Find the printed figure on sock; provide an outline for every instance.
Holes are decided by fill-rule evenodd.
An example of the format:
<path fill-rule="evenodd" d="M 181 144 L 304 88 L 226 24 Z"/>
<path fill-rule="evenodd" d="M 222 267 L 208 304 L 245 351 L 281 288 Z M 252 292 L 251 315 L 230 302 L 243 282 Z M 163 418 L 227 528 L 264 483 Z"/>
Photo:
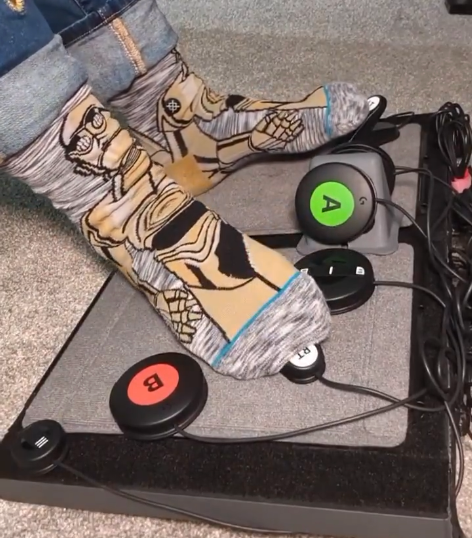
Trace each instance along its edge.
<path fill-rule="evenodd" d="M 190 70 L 175 49 L 146 74 L 136 79 L 130 89 L 112 101 L 113 105 L 125 115 L 132 130 L 158 164 L 165 167 L 166 172 L 194 195 L 201 194 L 216 185 L 252 157 L 279 153 L 303 153 L 313 150 L 334 138 L 351 132 L 363 122 L 369 111 L 368 101 L 351 84 L 335 83 L 319 87 L 300 101 L 288 102 L 252 99 L 237 95 L 223 96 L 208 88 L 202 79 Z"/>
<path fill-rule="evenodd" d="M 138 289 L 143 292 L 185 348 L 219 372 L 240 379 L 253 379 L 278 373 L 292 356 L 309 344 L 322 342 L 328 335 L 330 327 L 329 309 L 319 287 L 311 277 L 299 272 L 286 258 L 234 229 L 213 211 L 197 201 L 156 164 L 140 144 L 91 93 L 86 84 L 67 102 L 49 128 L 22 150 L 9 157 L 0 167 L 26 183 L 35 192 L 45 196 L 77 226 L 96 252 L 107 259 Z"/>
<path fill-rule="evenodd" d="M 108 112 L 90 97 L 77 107 L 65 118 L 61 133 L 61 141 L 67 159 L 75 164 L 74 172 L 85 176 L 93 174 L 110 183 L 110 189 L 81 218 L 81 230 L 95 248 L 119 265 L 129 279 L 146 293 L 152 303 L 172 326 L 183 344 L 191 344 L 197 332 L 197 324 L 205 315 L 221 333 L 220 337 L 230 343 L 242 326 L 297 273 L 289 263 L 270 264 L 272 251 L 268 251 L 256 242 L 238 232 L 200 202 L 194 199 L 177 184 L 168 178 L 154 165 L 146 152 Z M 163 266 L 183 284 L 181 289 L 168 289 L 161 276 Z M 238 309 L 228 309 L 227 304 L 238 301 Z"/>

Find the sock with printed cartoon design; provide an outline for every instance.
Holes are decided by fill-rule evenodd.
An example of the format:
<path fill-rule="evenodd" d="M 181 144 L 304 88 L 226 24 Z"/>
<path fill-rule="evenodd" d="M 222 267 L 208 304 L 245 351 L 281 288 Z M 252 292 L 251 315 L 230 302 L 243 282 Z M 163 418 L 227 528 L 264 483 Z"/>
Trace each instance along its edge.
<path fill-rule="evenodd" d="M 111 101 L 112 105 L 125 116 L 130 127 L 152 156 L 153 160 L 164 167 L 167 173 L 194 195 L 198 195 L 210 189 L 235 170 L 251 156 L 286 153 L 302 153 L 311 151 L 331 140 L 355 130 L 368 115 L 368 101 L 352 84 L 334 83 L 320 87 L 299 101 L 285 102 L 252 99 L 237 95 L 221 95 L 211 90 L 200 77 L 190 71 L 178 52 L 174 50 L 145 74 L 137 78 L 129 89 Z"/>
<path fill-rule="evenodd" d="M 185 348 L 220 372 L 242 380 L 276 374 L 301 349 L 326 338 L 330 325 L 329 311 L 321 292 L 312 278 L 297 271 L 285 258 L 238 231 L 194 198 L 164 172 L 163 168 L 153 163 L 148 153 L 92 94 L 86 85 L 67 103 L 48 129 L 30 145 L 7 159 L 0 167 L 25 182 L 36 192 L 46 196 L 77 225 L 96 252 L 114 264 L 135 287 L 142 291 L 160 314 Z"/>

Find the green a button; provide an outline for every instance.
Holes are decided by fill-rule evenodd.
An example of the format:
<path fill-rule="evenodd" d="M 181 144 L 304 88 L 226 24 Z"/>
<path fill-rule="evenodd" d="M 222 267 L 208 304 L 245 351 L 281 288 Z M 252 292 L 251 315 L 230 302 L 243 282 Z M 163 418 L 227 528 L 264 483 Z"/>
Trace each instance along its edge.
<path fill-rule="evenodd" d="M 342 225 L 351 218 L 355 208 L 355 201 L 351 192 L 344 184 L 334 181 L 328 181 L 318 186 L 313 192 L 310 199 L 310 209 L 314 219 L 324 226 L 331 227 L 336 227 Z"/>

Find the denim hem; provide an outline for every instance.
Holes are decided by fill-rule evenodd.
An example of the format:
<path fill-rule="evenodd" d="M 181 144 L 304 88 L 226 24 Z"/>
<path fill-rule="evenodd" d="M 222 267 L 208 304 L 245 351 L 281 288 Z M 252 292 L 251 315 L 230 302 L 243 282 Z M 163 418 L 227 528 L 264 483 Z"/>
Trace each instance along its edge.
<path fill-rule="evenodd" d="M 0 77 L 2 77 L 45 46 L 53 39 L 53 34 L 47 22 L 42 15 L 34 1 L 13 2 L 12 0 L 0 0 Z M 19 7 L 15 7 L 17 3 Z"/>
<path fill-rule="evenodd" d="M 108 0 L 105 5 L 97 10 L 87 14 L 81 19 L 59 33 L 66 47 L 72 46 L 77 41 L 83 38 L 114 20 L 117 17 L 123 14 L 140 0 Z"/>
<path fill-rule="evenodd" d="M 68 44 L 67 49 L 70 54 L 84 65 L 87 70 L 89 82 L 97 98 L 103 101 L 109 101 L 128 89 L 137 77 L 143 76 L 173 50 L 177 46 L 178 37 L 159 8 L 155 0 L 109 0 L 105 7 L 98 10 L 98 13 L 86 16 L 93 22 L 99 15 L 101 22 L 95 29 L 76 38 L 74 42 Z M 76 28 L 76 24 L 69 28 L 65 32 Z M 116 7 L 122 10 L 115 11 Z"/>
<path fill-rule="evenodd" d="M 87 75 L 82 65 L 69 55 L 66 51 L 59 36 L 55 36 L 48 44 L 0 78 L 0 154 L 3 160 L 21 151 L 47 130 L 60 114 L 64 106 L 87 81 Z"/>

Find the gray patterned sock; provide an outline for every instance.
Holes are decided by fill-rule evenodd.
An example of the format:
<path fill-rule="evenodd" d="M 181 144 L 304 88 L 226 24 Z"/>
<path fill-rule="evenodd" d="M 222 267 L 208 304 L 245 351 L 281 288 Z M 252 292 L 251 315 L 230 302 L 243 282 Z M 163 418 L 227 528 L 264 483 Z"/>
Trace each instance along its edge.
<path fill-rule="evenodd" d="M 136 79 L 129 90 L 112 100 L 112 105 L 125 116 L 130 126 L 148 150 L 156 163 L 168 168 L 168 173 L 195 196 L 214 186 L 251 157 L 258 155 L 308 152 L 335 138 L 355 130 L 365 119 L 369 111 L 367 99 L 352 85 L 344 83 L 331 83 L 317 89 L 300 101 L 284 102 L 251 99 L 238 95 L 219 95 L 207 87 L 202 79 L 190 71 L 177 52 L 173 51 L 145 75 Z"/>
<path fill-rule="evenodd" d="M 148 154 L 91 94 L 86 86 L 64 107 L 61 114 L 38 140 L 0 166 L 25 182 L 36 192 L 46 196 L 78 226 L 95 251 L 115 265 L 131 283 L 144 293 L 186 349 L 222 373 L 241 379 L 246 379 L 275 374 L 300 350 L 327 337 L 330 324 L 329 312 L 321 292 L 311 277 L 299 272 L 282 256 L 239 232 L 194 198 L 152 162 Z"/>

